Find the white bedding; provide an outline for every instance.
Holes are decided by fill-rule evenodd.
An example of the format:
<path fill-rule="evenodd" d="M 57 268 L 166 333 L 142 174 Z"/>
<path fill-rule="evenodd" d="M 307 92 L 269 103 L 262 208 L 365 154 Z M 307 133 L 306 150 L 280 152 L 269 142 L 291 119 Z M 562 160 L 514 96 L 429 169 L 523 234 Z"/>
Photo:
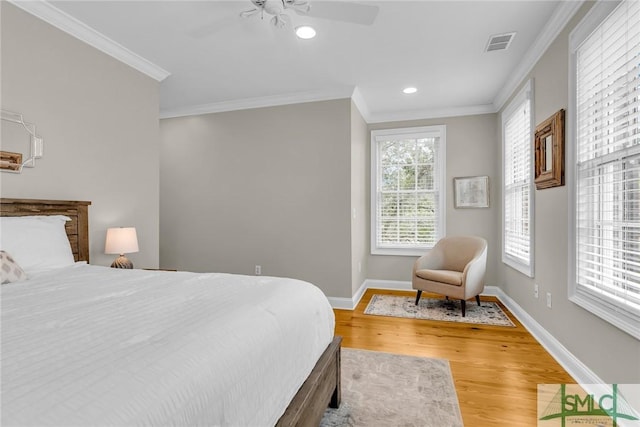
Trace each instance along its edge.
<path fill-rule="evenodd" d="M 265 426 L 275 424 L 333 337 L 334 317 L 328 301 L 319 289 L 305 282 L 289 279 L 219 274 L 122 270 L 78 264 L 48 272 L 31 274 L 28 281 L 2 285 L 2 361 L 2 426 L 129 426 L 138 425 L 161 426 Z"/>

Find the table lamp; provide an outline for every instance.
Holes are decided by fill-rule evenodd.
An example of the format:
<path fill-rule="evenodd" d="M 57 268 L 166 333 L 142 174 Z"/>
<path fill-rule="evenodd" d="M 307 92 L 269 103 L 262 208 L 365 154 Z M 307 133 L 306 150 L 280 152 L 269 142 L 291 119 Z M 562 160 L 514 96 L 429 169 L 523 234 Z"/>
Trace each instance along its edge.
<path fill-rule="evenodd" d="M 111 265 L 112 268 L 117 268 L 132 269 L 133 265 L 131 261 L 127 259 L 124 254 L 139 252 L 136 230 L 135 227 L 118 227 L 116 228 L 109 228 L 107 231 L 105 246 L 105 254 L 119 254 L 119 257 L 116 258 Z"/>

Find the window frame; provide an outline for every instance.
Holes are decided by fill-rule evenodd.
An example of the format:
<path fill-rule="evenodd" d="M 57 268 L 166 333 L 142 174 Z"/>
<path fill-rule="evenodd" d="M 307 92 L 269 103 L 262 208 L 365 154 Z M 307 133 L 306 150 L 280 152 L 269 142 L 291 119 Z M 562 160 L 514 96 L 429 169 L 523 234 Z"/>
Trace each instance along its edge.
<path fill-rule="evenodd" d="M 501 259 L 504 264 L 529 277 L 533 278 L 535 269 L 535 220 L 534 216 L 535 210 L 534 160 L 535 156 L 533 144 L 533 136 L 535 131 L 534 116 L 533 80 L 529 79 L 504 110 L 501 115 L 501 125 L 502 145 L 501 150 L 502 156 L 501 175 L 502 173 L 501 199 L 502 203 L 501 216 L 502 233 L 501 234 Z M 520 109 L 523 103 L 528 100 L 529 102 L 529 164 L 528 168 L 529 174 L 529 257 L 528 263 L 523 263 L 517 258 L 510 255 L 506 250 L 505 203 L 506 190 L 505 185 L 506 149 L 506 128 L 507 120 L 516 110 Z"/>
<path fill-rule="evenodd" d="M 417 245 L 405 248 L 396 248 L 377 245 L 378 199 L 378 186 L 379 182 L 378 169 L 378 138 L 386 136 L 423 136 L 427 134 L 438 134 L 439 138 L 438 156 L 436 162 L 439 172 L 438 176 L 434 176 L 434 182 L 438 183 L 439 193 L 437 222 L 439 232 L 435 241 L 446 235 L 446 130 L 446 125 L 434 125 L 429 126 L 371 130 L 370 150 L 371 154 L 370 184 L 371 188 L 370 213 L 370 251 L 372 255 L 420 256 L 433 246 Z"/>
<path fill-rule="evenodd" d="M 577 211 L 577 189 L 578 181 L 577 177 L 578 169 L 576 164 L 577 158 L 576 152 L 577 148 L 577 52 L 582 44 L 607 18 L 618 6 L 623 1 L 598 1 L 570 34 L 569 39 L 569 102 L 567 126 L 566 165 L 566 174 L 569 197 L 569 222 L 568 245 L 569 249 L 568 264 L 568 296 L 569 300 L 636 338 L 640 340 L 640 313 L 635 314 L 617 306 L 611 298 L 586 288 L 577 283 Z"/>

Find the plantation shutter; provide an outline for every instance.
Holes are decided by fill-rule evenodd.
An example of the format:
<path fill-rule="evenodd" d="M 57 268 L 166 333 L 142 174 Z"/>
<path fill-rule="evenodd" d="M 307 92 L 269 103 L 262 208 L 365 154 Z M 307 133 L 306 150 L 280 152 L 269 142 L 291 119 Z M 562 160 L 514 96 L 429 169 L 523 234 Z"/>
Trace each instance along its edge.
<path fill-rule="evenodd" d="M 526 95 L 524 100 L 512 110 L 506 119 L 504 126 L 504 181 L 503 196 L 504 200 L 503 213 L 503 253 L 504 261 L 514 266 L 527 274 L 531 276 L 531 230 L 530 225 L 531 171 L 531 101 Z"/>
<path fill-rule="evenodd" d="M 627 1 L 621 3 L 576 50 L 576 198 L 575 207 L 576 229 L 576 284 L 578 292 L 587 292 L 620 310 L 640 315 L 640 50 L 640 1 Z"/>

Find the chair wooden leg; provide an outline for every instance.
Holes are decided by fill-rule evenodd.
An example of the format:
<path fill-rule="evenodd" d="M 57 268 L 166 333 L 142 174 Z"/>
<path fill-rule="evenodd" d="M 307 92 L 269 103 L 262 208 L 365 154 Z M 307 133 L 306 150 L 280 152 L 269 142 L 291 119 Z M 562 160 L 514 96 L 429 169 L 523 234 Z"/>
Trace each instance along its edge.
<path fill-rule="evenodd" d="M 416 302 L 415 300 L 415 305 L 418 305 L 419 303 L 419 302 L 422 292 L 423 291 L 419 290 L 417 292 Z"/>
<path fill-rule="evenodd" d="M 475 296 L 478 306 L 481 306 L 480 299 L 479 295 L 476 295 L 476 298 Z"/>
<path fill-rule="evenodd" d="M 465 317 L 466 309 L 466 302 L 464 299 L 462 300 L 461 301 L 462 317 Z"/>

